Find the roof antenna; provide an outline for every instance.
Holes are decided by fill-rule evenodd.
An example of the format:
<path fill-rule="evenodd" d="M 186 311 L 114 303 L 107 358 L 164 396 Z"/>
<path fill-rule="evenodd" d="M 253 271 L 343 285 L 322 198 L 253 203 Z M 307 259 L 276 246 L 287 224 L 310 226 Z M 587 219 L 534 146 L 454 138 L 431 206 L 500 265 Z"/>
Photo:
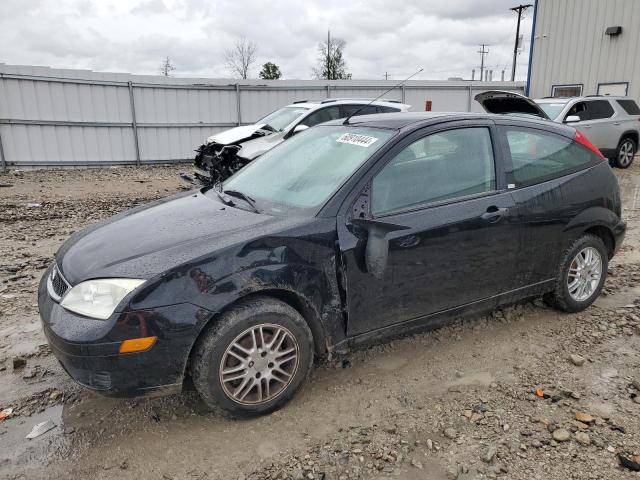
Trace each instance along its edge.
<path fill-rule="evenodd" d="M 393 86 L 389 89 L 384 92 L 367 104 L 357 109 L 352 113 L 343 121 L 343 125 L 349 125 L 349 121 L 351 117 L 355 115 L 366 107 L 370 105 L 392 90 L 404 84 L 410 79 L 418 74 L 424 70 L 421 68 L 401 82 Z"/>

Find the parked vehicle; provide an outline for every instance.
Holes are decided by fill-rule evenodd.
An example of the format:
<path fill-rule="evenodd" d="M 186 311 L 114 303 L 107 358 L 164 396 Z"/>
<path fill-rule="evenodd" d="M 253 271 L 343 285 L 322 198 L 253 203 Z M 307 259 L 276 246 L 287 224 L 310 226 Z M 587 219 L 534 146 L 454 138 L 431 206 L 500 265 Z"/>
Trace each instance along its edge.
<path fill-rule="evenodd" d="M 637 152 L 640 138 L 640 109 L 634 100 L 628 97 L 592 96 L 565 98 L 547 98 L 532 100 L 519 94 L 492 91 L 480 94 L 475 98 L 491 113 L 520 113 L 547 118 L 555 122 L 570 124 L 585 134 L 611 162 L 613 166 L 620 168 L 628 168 L 632 163 Z"/>
<path fill-rule="evenodd" d="M 224 180 L 260 155 L 305 129 L 327 121 L 346 117 L 353 114 L 359 115 L 408 111 L 412 106 L 392 100 L 377 100 L 372 103 L 366 99 L 357 99 L 336 98 L 318 101 L 304 100 L 295 102 L 271 113 L 254 124 L 241 126 L 212 135 L 196 151 L 194 175 L 196 180 L 203 185 L 213 184 Z"/>
<path fill-rule="evenodd" d="M 110 396 L 178 392 L 188 374 L 208 407 L 230 416 L 261 415 L 281 407 L 302 387 L 309 375 L 315 355 L 346 351 L 350 346 L 435 327 L 452 317 L 495 309 L 520 300 L 541 295 L 559 310 L 577 313 L 593 303 L 603 287 L 609 261 L 620 247 L 625 231 L 617 180 L 597 148 L 572 127 L 519 116 L 451 113 L 403 113 L 366 116 L 326 123 L 301 133 L 268 152 L 216 188 L 206 187 L 135 208 L 74 234 L 57 253 L 39 288 L 39 307 L 46 336 L 65 370 L 80 383 Z"/>

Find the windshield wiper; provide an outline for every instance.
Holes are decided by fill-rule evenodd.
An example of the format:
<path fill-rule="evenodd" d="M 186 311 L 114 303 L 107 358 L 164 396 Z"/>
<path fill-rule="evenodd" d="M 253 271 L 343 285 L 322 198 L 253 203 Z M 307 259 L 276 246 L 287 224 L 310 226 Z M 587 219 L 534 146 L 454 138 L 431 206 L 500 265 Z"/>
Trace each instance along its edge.
<path fill-rule="evenodd" d="M 213 188 L 214 191 L 220 199 L 225 205 L 231 206 L 235 206 L 235 204 L 229 197 L 224 194 L 225 193 L 220 191 L 216 188 Z"/>
<path fill-rule="evenodd" d="M 261 210 L 257 206 L 254 199 L 247 195 L 242 192 L 235 190 L 226 190 L 221 193 L 231 196 L 239 198 L 243 200 L 250 205 L 255 213 L 261 213 Z"/>

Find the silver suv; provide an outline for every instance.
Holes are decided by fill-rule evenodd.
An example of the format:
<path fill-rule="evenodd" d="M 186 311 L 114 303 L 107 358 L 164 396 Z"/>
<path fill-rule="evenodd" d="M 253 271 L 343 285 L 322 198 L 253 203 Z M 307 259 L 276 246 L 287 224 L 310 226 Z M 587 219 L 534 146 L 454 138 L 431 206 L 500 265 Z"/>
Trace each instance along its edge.
<path fill-rule="evenodd" d="M 639 141 L 640 121 L 640 109 L 634 100 L 627 97 L 595 96 L 584 97 L 535 99 L 535 101 L 552 121 L 570 124 L 587 135 L 591 142 L 595 144 L 605 156 L 611 160 L 612 164 L 620 168 L 626 168 L 630 166 L 637 151 Z"/>
<path fill-rule="evenodd" d="M 627 97 L 591 96 L 568 98 L 546 98 L 533 100 L 519 93 L 500 91 L 488 91 L 477 94 L 475 98 L 488 113 L 536 116 L 551 120 L 555 122 L 569 124 L 584 133 L 591 142 L 596 145 L 605 157 L 609 158 L 612 165 L 621 168 L 627 168 L 631 165 L 638 148 L 640 137 L 640 109 L 634 100 Z"/>

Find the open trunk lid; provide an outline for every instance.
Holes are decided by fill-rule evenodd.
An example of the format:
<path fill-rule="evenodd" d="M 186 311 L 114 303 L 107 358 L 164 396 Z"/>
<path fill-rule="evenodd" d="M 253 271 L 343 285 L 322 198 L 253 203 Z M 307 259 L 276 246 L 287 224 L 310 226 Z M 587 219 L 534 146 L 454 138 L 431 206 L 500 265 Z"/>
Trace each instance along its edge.
<path fill-rule="evenodd" d="M 475 96 L 474 99 L 481 104 L 484 109 L 487 113 L 500 114 L 510 114 L 534 116 L 545 119 L 549 119 L 546 113 L 531 99 L 523 95 L 517 93 L 505 91 L 485 91 Z"/>

